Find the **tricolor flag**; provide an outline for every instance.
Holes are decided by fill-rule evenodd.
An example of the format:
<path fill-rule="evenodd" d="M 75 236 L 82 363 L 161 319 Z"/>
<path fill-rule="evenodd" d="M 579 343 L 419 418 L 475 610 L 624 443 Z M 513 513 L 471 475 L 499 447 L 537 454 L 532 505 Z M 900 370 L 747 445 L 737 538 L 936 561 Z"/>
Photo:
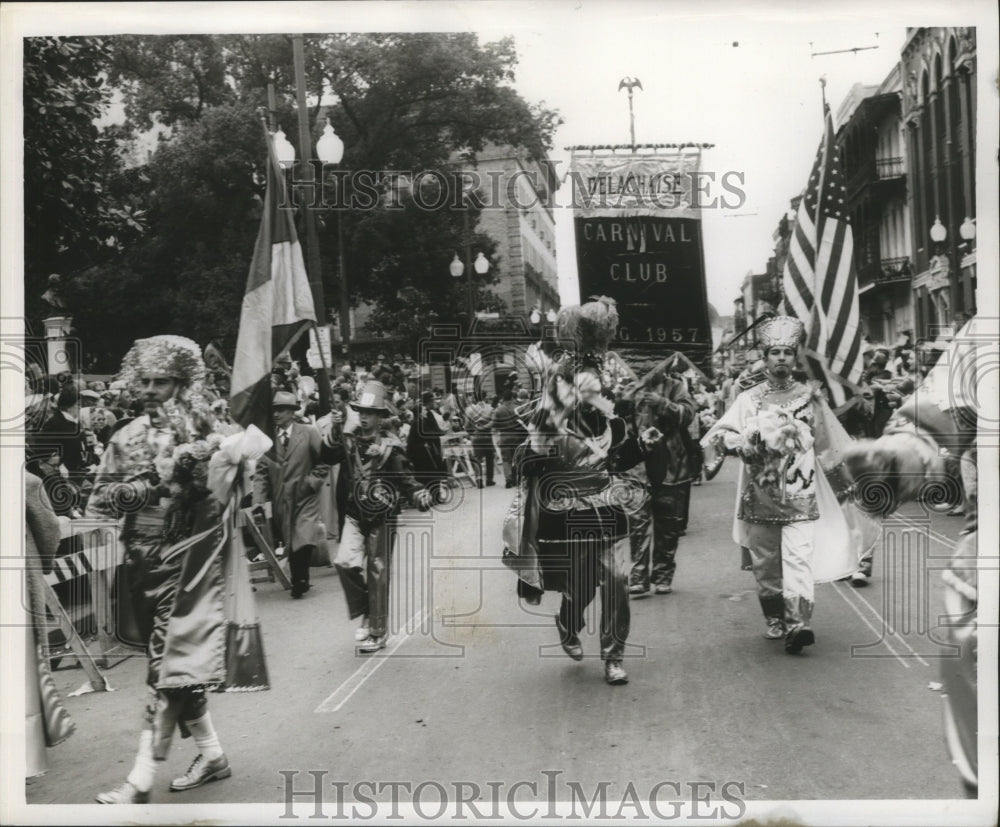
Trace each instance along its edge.
<path fill-rule="evenodd" d="M 273 358 L 291 345 L 317 319 L 301 248 L 295 229 L 292 210 L 278 208 L 278 204 L 286 204 L 284 176 L 274 151 L 272 137 L 268 134 L 267 184 L 261 225 L 254 251 L 243 301 L 231 385 L 231 409 L 234 419 L 244 427 L 254 424 L 266 433 L 271 433 L 270 401 L 272 395 L 270 381 Z"/>
<path fill-rule="evenodd" d="M 806 329 L 805 366 L 811 377 L 821 380 L 830 390 L 834 406 L 839 406 L 852 395 L 861 378 L 862 362 L 858 289 L 853 257 L 853 236 L 846 209 L 846 195 L 838 149 L 835 143 L 832 117 L 829 107 L 825 105 L 825 130 L 804 195 L 799 205 L 783 276 L 785 311 L 803 321 Z"/>

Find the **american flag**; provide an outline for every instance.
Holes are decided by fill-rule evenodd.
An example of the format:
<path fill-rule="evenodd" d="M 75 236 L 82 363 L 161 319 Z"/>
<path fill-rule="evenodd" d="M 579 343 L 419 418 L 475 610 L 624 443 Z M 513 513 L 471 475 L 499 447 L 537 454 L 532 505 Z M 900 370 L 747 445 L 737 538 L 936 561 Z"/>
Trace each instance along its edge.
<path fill-rule="evenodd" d="M 830 391 L 834 406 L 842 405 L 853 393 L 861 378 L 862 360 L 857 279 L 853 258 L 853 235 L 846 209 L 846 193 L 838 150 L 834 138 L 833 120 L 829 107 L 825 105 L 825 129 L 804 195 L 799 205 L 783 276 L 785 312 L 802 320 L 806 327 L 805 366 L 810 376 L 823 382 Z"/>

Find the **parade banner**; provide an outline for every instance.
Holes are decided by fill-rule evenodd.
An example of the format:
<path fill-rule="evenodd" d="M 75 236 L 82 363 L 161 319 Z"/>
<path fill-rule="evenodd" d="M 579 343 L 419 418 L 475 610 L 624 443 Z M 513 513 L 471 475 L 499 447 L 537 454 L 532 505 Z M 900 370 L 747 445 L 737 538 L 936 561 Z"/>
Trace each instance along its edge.
<path fill-rule="evenodd" d="M 580 297 L 585 302 L 589 296 L 606 295 L 616 299 L 620 320 L 617 336 L 612 346 L 639 376 L 674 351 L 682 353 L 707 373 L 710 368 L 711 347 L 700 214 L 698 172 L 700 154 L 682 151 L 653 155 L 573 155 L 569 174 L 574 188 L 574 218 Z"/>

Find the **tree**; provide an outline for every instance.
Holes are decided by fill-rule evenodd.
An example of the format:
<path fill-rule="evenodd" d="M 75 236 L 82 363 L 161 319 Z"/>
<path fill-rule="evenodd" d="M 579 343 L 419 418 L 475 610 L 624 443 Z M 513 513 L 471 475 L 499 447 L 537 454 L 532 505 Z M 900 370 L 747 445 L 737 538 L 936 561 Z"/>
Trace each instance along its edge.
<path fill-rule="evenodd" d="M 213 107 L 197 120 L 178 128 L 137 174 L 137 185 L 145 191 L 149 206 L 149 233 L 114 260 L 90 269 L 76 280 L 74 302 L 87 312 L 78 314 L 77 327 L 88 348 L 101 355 L 104 367 L 111 370 L 132 339 L 167 332 L 185 335 L 203 343 L 217 338 L 229 353 L 234 349 L 240 308 L 260 217 L 265 146 L 263 129 L 256 111 L 243 105 L 229 104 Z"/>
<path fill-rule="evenodd" d="M 555 111 L 526 103 L 512 86 L 517 58 L 512 38 L 482 45 L 474 34 L 415 33 L 327 36 L 319 46 L 323 86 L 335 91 L 338 103 L 326 113 L 346 145 L 342 167 L 350 170 L 436 172 L 448 177 L 489 143 L 522 147 L 533 157 L 540 158 L 551 148 L 551 136 L 560 119 Z M 405 197 L 397 209 L 352 210 L 342 215 L 353 301 L 363 299 L 374 304 L 373 326 L 380 332 L 410 331 L 421 337 L 430 321 L 456 317 L 456 308 L 465 308 L 465 283 L 455 284 L 446 270 L 454 252 L 463 250 L 463 206 L 454 193 L 438 211 L 417 208 Z M 496 244 L 482 235 L 473 241 L 474 247 L 490 254 Z M 473 227 L 479 211 L 473 207 L 470 220 Z M 401 302 L 400 295 L 410 296 L 413 300 Z M 433 192 L 424 203 L 435 203 Z M 489 297 L 484 284 L 479 293 Z"/>
<path fill-rule="evenodd" d="M 150 233 L 117 261 L 91 270 L 81 290 L 93 315 L 87 329 L 104 340 L 108 352 L 127 346 L 131 326 L 150 325 L 205 341 L 217 337 L 229 350 L 235 342 L 241 298 L 256 231 L 255 198 L 261 194 L 260 172 L 266 156 L 256 108 L 266 105 L 268 83 L 274 84 L 277 121 L 297 147 L 291 40 L 287 35 L 123 37 L 113 39 L 110 77 L 124 92 L 127 119 L 123 131 L 134 136 L 158 121 L 173 127 L 143 173 L 149 182 L 130 191 L 148 209 Z M 461 153 L 476 152 L 488 143 L 517 145 L 538 156 L 549 148 L 558 116 L 547 108 L 528 105 L 512 87 L 516 57 L 512 39 L 483 44 L 472 34 L 338 35 L 306 36 L 306 81 L 314 104 L 308 113 L 314 141 L 328 116 L 346 143 L 343 170 L 453 170 Z M 448 202 L 433 210 L 419 209 L 407 198 L 388 209 L 377 181 L 378 196 L 370 208 L 342 211 L 339 216 L 352 303 L 371 302 L 376 330 L 410 335 L 414 342 L 434 319 L 454 319 L 465 303 L 465 285 L 447 275 L 452 254 L 463 249 L 463 211 Z M 324 290 L 332 307 L 339 288 L 337 215 L 326 210 L 319 214 Z M 475 248 L 490 253 L 495 245 L 487 236 L 474 239 Z M 131 310 L 126 324 L 108 325 L 115 311 Z M 320 108 L 316 103 L 334 90 L 337 102 Z M 479 290 L 489 300 L 487 282 Z"/>
<path fill-rule="evenodd" d="M 39 319 L 44 309 L 40 297 L 51 272 L 73 273 L 113 255 L 143 231 L 143 211 L 113 188 L 122 168 L 115 129 L 100 128 L 97 123 L 107 110 L 113 93 L 104 79 L 110 60 L 110 44 L 103 38 L 31 37 L 24 40 L 24 154 L 25 308 L 28 319 Z"/>

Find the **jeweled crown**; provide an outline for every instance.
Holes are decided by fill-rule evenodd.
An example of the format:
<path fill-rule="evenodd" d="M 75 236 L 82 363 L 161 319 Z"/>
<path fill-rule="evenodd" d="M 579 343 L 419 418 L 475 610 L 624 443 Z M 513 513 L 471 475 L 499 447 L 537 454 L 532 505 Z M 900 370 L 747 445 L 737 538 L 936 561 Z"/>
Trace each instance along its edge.
<path fill-rule="evenodd" d="M 797 349 L 802 345 L 804 338 L 804 325 L 799 319 L 788 316 L 776 316 L 760 324 L 758 339 L 765 350 L 777 346 L 785 346 Z"/>

